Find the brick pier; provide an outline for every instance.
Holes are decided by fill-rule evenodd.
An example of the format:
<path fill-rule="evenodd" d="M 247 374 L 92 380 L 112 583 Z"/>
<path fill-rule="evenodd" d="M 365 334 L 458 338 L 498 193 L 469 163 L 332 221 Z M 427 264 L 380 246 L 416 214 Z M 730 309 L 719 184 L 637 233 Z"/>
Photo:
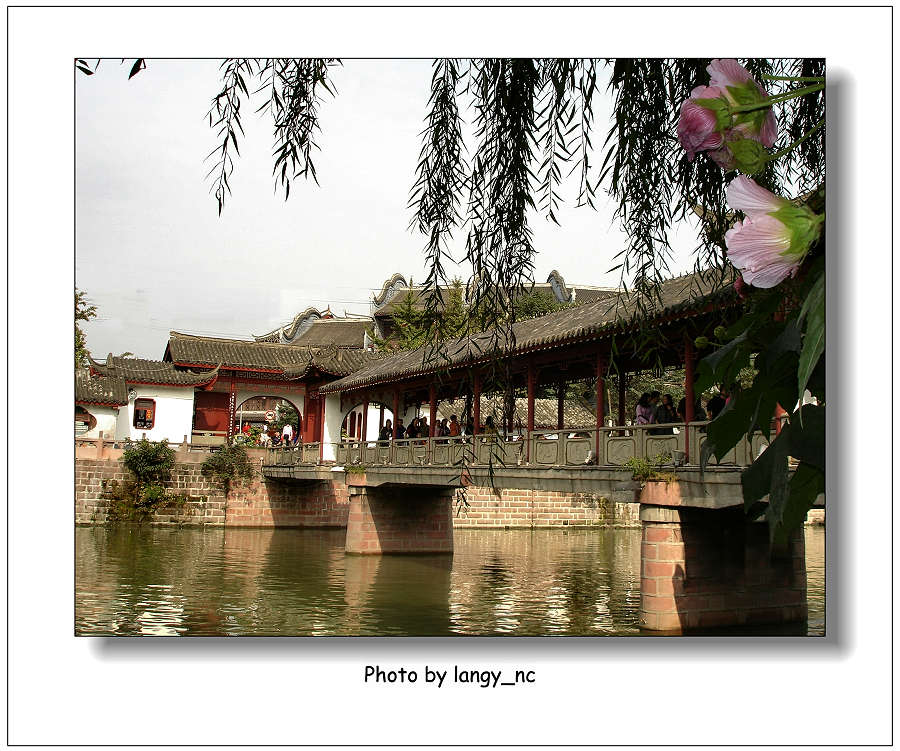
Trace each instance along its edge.
<path fill-rule="evenodd" d="M 396 488 L 350 487 L 346 548 L 347 553 L 370 554 L 393 553 L 453 553 L 453 522 L 452 511 L 454 494 L 452 490 L 429 488 Z"/>
<path fill-rule="evenodd" d="M 748 522 L 741 507 L 720 509 L 677 508 L 642 504 L 640 514 L 642 525 L 640 626 L 646 630 L 679 632 L 718 627 L 801 622 L 807 619 L 805 549 L 802 529 L 782 548 L 770 546 L 768 528 L 764 521 Z"/>

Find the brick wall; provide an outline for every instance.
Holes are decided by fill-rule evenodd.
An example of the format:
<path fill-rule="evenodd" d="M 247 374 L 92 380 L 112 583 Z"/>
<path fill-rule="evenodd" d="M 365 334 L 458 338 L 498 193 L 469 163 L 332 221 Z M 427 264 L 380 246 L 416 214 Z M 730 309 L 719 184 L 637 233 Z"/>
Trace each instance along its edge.
<path fill-rule="evenodd" d="M 256 479 L 248 485 L 235 486 L 229 493 L 225 510 L 225 525 L 229 527 L 346 527 L 349 510 L 348 488 L 341 482 L 323 482 L 304 485 L 297 483 L 288 483 L 267 481 Z"/>
<path fill-rule="evenodd" d="M 596 494 L 530 490 L 503 489 L 498 491 L 487 487 L 470 486 L 466 491 L 467 506 L 458 497 L 454 503 L 454 526 L 458 528 L 486 527 L 491 528 L 541 528 L 564 527 L 640 527 L 638 504 L 616 501 Z"/>
<path fill-rule="evenodd" d="M 154 514 L 152 522 L 156 524 L 181 524 L 222 526 L 225 522 L 225 500 L 220 490 L 201 474 L 199 462 L 176 463 L 169 488 L 170 492 L 186 497 L 185 505 L 167 507 Z M 106 522 L 111 501 L 101 497 L 112 480 L 121 483 L 130 477 L 118 459 L 91 459 L 77 458 L 75 464 L 75 524 L 102 524 Z"/>
<path fill-rule="evenodd" d="M 203 476 L 200 468 L 205 455 L 180 453 L 168 487 L 171 493 L 187 497 L 184 505 L 164 508 L 152 516 L 151 524 L 207 525 L 241 527 L 346 527 L 349 507 L 347 489 L 342 483 L 320 483 L 309 485 L 268 482 L 258 477 L 250 482 L 234 484 L 226 500 L 218 484 Z M 101 497 L 110 481 L 122 482 L 130 476 L 121 464 L 121 451 L 104 459 L 75 458 L 75 524 L 104 524 L 108 519 L 109 500 Z"/>

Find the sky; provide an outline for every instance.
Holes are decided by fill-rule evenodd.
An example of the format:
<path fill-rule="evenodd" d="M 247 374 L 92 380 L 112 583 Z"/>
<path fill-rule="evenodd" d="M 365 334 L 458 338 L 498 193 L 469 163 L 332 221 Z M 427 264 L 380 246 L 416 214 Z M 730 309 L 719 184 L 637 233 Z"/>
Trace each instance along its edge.
<path fill-rule="evenodd" d="M 263 99 L 243 104 L 244 137 L 231 182 L 233 192 L 220 217 L 206 175 L 211 165 L 203 159 L 217 144 L 207 116 L 212 97 L 220 90 L 219 60 L 149 59 L 146 69 L 128 81 L 129 62 L 105 59 L 94 76 L 76 76 L 76 284 L 98 308 L 98 317 L 83 326 L 94 358 L 126 352 L 158 360 L 163 356 L 169 331 L 246 339 L 285 323 L 309 305 L 338 313 L 368 314 L 370 298 L 395 271 L 419 281 L 426 277 L 422 236 L 409 229 L 408 199 L 418 159 L 431 77 L 431 60 L 348 60 L 333 72 L 338 95 L 322 105 L 316 166 L 319 182 L 296 180 L 286 202 L 273 177 L 271 122 L 254 112 Z M 608 273 L 625 240 L 605 195 L 596 210 L 574 207 L 574 184 L 562 192 L 569 202 L 559 213 L 560 228 L 536 213 L 531 218 L 536 248 L 534 280 L 542 283 L 555 268 L 569 284 L 616 286 L 619 272 Z M 687 225 L 675 233 L 675 273 L 690 270 L 696 231 Z M 596 133 L 605 133 L 612 101 L 604 95 L 596 106 Z M 458 258 L 465 238 L 458 236 L 452 247 Z M 467 267 L 450 270 L 466 280 Z"/>

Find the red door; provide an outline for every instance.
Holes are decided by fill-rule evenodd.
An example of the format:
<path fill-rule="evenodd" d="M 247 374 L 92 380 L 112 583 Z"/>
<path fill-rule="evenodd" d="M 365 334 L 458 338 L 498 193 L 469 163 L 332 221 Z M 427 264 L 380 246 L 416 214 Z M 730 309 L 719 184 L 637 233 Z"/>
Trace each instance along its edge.
<path fill-rule="evenodd" d="M 229 419 L 229 393 L 205 392 L 201 391 L 195 393 L 194 406 L 194 431 L 216 431 L 227 432 Z"/>

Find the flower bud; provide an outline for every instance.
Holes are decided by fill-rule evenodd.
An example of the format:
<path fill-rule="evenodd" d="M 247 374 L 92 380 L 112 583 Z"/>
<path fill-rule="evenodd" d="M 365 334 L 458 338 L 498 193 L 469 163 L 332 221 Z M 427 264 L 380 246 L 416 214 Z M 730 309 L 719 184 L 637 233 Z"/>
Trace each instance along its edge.
<path fill-rule="evenodd" d="M 717 339 L 722 340 L 726 339 L 727 334 L 727 329 L 723 326 L 717 326 L 714 330 L 714 334 Z"/>
<path fill-rule="evenodd" d="M 695 346 L 699 349 L 703 349 L 709 346 L 710 342 L 708 338 L 704 336 L 701 336 L 696 338 L 694 342 Z"/>

